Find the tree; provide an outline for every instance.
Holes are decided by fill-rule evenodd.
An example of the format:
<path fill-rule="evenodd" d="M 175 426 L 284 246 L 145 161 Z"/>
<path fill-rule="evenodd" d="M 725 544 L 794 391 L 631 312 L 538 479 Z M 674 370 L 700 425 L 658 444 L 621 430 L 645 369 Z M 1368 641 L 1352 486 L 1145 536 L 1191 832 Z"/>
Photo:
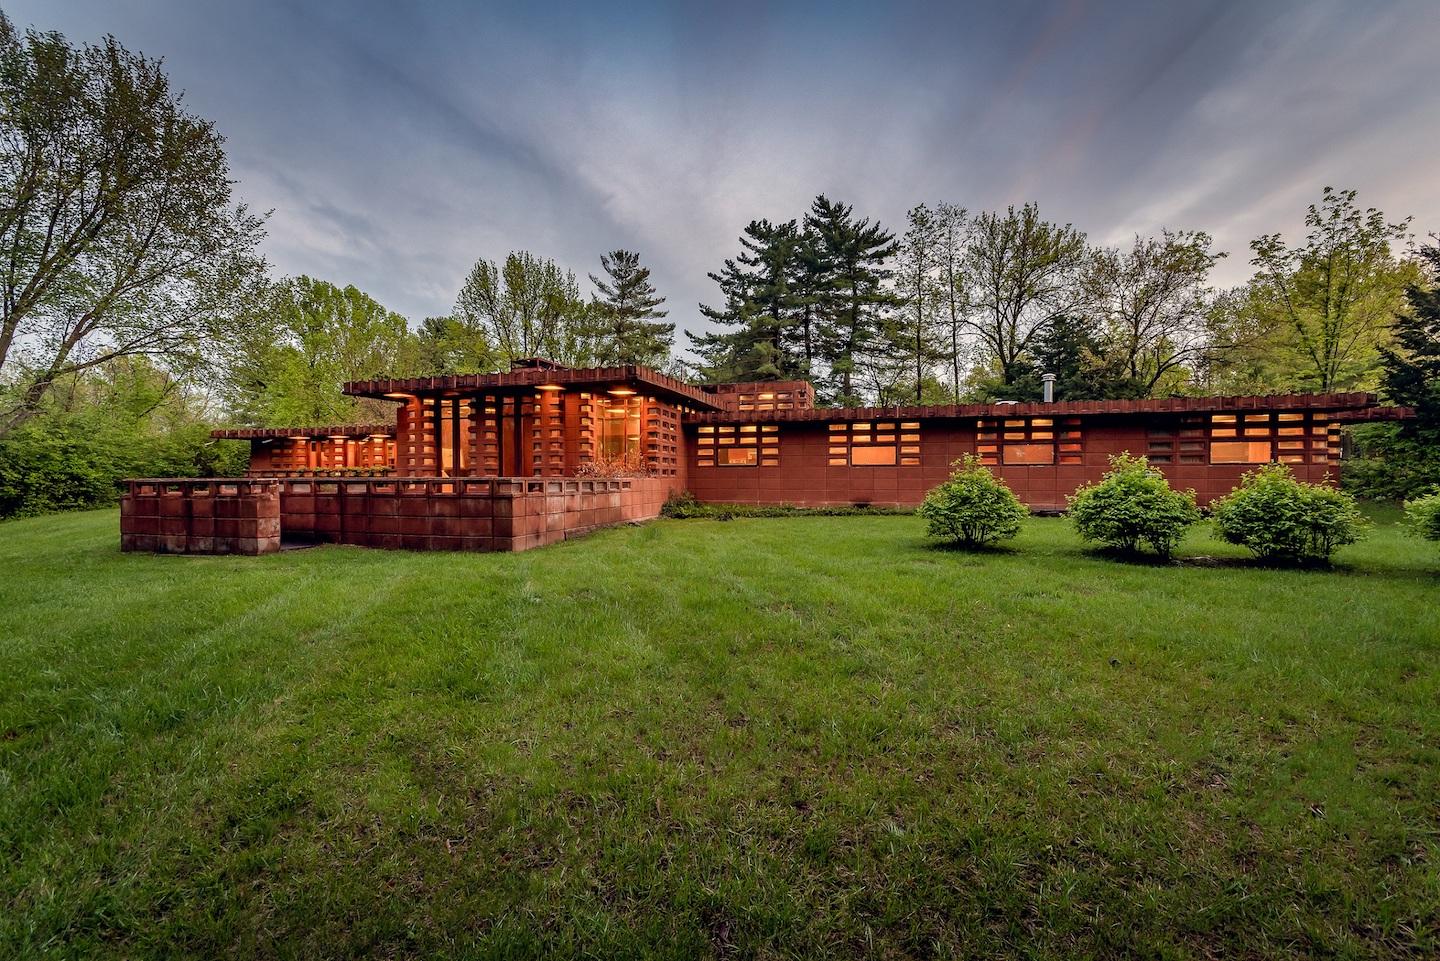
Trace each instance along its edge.
<path fill-rule="evenodd" d="M 221 137 L 210 123 L 186 111 L 157 61 L 128 51 L 113 38 L 74 48 L 58 33 L 17 32 L 10 20 L 0 13 L 0 438 L 37 414 L 47 393 L 64 378 L 122 357 L 144 355 L 178 368 L 200 362 L 202 348 L 216 323 L 235 316 L 249 282 L 264 270 L 256 249 L 263 235 L 263 221 L 231 202 L 232 186 Z"/>
<path fill-rule="evenodd" d="M 801 239 L 794 221 L 777 224 L 761 220 L 750 222 L 739 240 L 743 251 L 735 258 L 726 260 L 721 271 L 707 274 L 719 285 L 725 302 L 720 308 L 700 305 L 701 314 L 728 330 L 707 334 L 689 334 L 702 361 L 701 372 L 703 377 L 713 380 L 787 379 L 808 374 L 808 360 L 793 336 L 797 313 L 805 308 L 793 299 L 789 285 Z"/>
<path fill-rule="evenodd" d="M 599 363 L 606 366 L 639 364 L 654 367 L 664 366 L 670 355 L 675 324 L 658 322 L 668 313 L 658 308 L 666 299 L 659 296 L 650 281 L 650 268 L 641 267 L 638 253 L 618 249 L 600 257 L 607 280 L 602 280 L 591 274 L 590 279 L 601 294 L 592 305 L 593 318 L 598 328 Z"/>
<path fill-rule="evenodd" d="M 1278 233 L 1261 236 L 1251 243 L 1257 291 L 1265 297 L 1270 314 L 1287 335 L 1287 344 L 1297 359 L 1296 384 L 1324 392 L 1364 383 L 1378 362 L 1378 350 L 1413 272 L 1413 265 L 1396 259 L 1391 248 L 1407 238 L 1409 219 L 1390 224 L 1376 208 L 1358 209 L 1355 190 L 1338 191 L 1326 186 L 1319 206 L 1310 205 L 1304 221 L 1308 231 L 1304 246 L 1290 249 Z"/>
<path fill-rule="evenodd" d="M 494 347 L 499 361 L 505 364 L 523 358 L 543 356 L 560 363 L 589 362 L 594 352 L 590 339 L 591 316 L 573 273 L 563 270 L 553 262 L 523 251 L 510 253 L 500 267 L 482 258 L 474 265 L 457 298 L 454 315 L 463 324 L 482 335 Z"/>
<path fill-rule="evenodd" d="M 1381 380 L 1386 395 L 1392 402 L 1414 408 L 1416 416 L 1408 431 L 1415 436 L 1425 436 L 1440 445 L 1440 242 L 1420 249 L 1418 258 L 1426 276 L 1415 279 L 1406 288 L 1407 310 L 1397 314 L 1392 325 L 1393 343 L 1380 348 L 1382 373 Z"/>
<path fill-rule="evenodd" d="M 922 203 L 907 213 L 907 230 L 900 244 L 896 276 L 896 294 L 901 302 L 900 310 L 886 327 L 887 353 L 893 363 L 903 362 L 911 403 L 921 404 L 930 369 L 945 355 L 937 342 L 940 307 L 945 292 L 938 274 L 940 265 L 940 223 L 928 207 Z"/>
<path fill-rule="evenodd" d="M 485 338 L 484 331 L 453 316 L 425 318 L 415 332 L 413 340 L 414 359 L 413 366 L 416 374 L 432 376 L 479 373 L 494 370 L 497 363 L 494 350 Z"/>
<path fill-rule="evenodd" d="M 1004 215 L 991 212 L 981 213 L 974 219 L 964 256 L 965 280 L 975 312 L 967 321 L 1005 384 L 1011 384 L 1022 371 L 1021 361 L 1035 339 L 1055 317 L 1076 311 L 1086 297 L 1083 274 L 1090 255 L 1084 234 L 1067 224 L 1062 226 L 1041 220 L 1036 204 L 1028 203 L 1018 210 L 1010 206 Z"/>
<path fill-rule="evenodd" d="M 1407 287 L 1407 309 L 1396 315 L 1392 328 L 1393 342 L 1381 348 L 1381 383 L 1388 401 L 1414 409 L 1415 418 L 1402 422 L 1358 425 L 1348 430 L 1353 452 L 1342 478 L 1345 487 L 1363 496 L 1381 498 L 1413 497 L 1440 487 L 1440 245 L 1429 245 L 1419 251 L 1420 276 Z"/>
<path fill-rule="evenodd" d="M 887 287 L 892 272 L 887 264 L 899 249 L 893 234 L 868 219 L 854 219 L 852 207 L 818 195 L 805 219 L 806 227 L 814 231 L 825 254 L 829 278 L 821 297 L 821 352 L 828 368 L 830 397 L 840 406 L 856 406 L 862 401 L 855 389 L 855 370 L 874 346 L 883 311 L 898 303 Z"/>
<path fill-rule="evenodd" d="M 1212 238 L 1204 232 L 1164 230 L 1160 238 L 1136 238 L 1128 251 L 1106 249 L 1095 252 L 1090 275 L 1094 308 L 1103 325 L 1104 349 L 1128 380 L 1140 386 L 1144 397 L 1186 365 L 1198 361 L 1207 348 L 1206 323 L 1211 297 L 1205 282 L 1213 265 L 1226 255 L 1211 251 Z"/>
<path fill-rule="evenodd" d="M 826 250 L 817 231 L 807 226 L 802 226 L 798 230 L 788 271 L 788 306 L 793 319 L 790 326 L 799 342 L 800 369 L 804 379 L 813 379 L 817 369 L 818 351 L 818 335 L 817 331 L 819 311 L 831 284 L 831 267 Z"/>
<path fill-rule="evenodd" d="M 343 287 L 301 275 L 272 284 L 254 308 L 258 320 L 228 352 L 225 391 L 230 408 L 241 421 L 262 426 L 309 425 L 389 418 L 394 406 L 385 402 L 348 397 L 340 392 L 345 381 L 409 373 L 404 362 L 411 348 L 406 320 L 353 286 Z"/>
<path fill-rule="evenodd" d="M 962 368 L 967 360 L 963 343 L 965 335 L 969 302 L 965 278 L 963 257 L 966 243 L 967 212 L 965 208 L 942 202 L 937 207 L 935 214 L 936 259 L 939 276 L 941 312 L 947 342 L 946 357 L 951 373 L 952 402 L 960 403 Z"/>

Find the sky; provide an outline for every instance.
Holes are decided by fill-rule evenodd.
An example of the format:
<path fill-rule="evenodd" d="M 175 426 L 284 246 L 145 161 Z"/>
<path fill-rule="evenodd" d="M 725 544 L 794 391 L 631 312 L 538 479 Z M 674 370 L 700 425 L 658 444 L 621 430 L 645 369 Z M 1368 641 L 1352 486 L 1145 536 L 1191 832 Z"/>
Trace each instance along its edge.
<path fill-rule="evenodd" d="M 74 43 L 112 34 L 131 49 L 162 58 L 191 110 L 214 121 L 226 139 L 238 199 L 269 215 L 266 254 L 276 275 L 303 273 L 360 288 L 413 321 L 448 312 L 472 263 L 522 249 L 553 258 L 585 280 L 605 250 L 638 250 L 680 330 L 705 330 L 696 304 L 719 300 L 706 272 L 719 269 L 749 220 L 800 218 L 817 192 L 842 200 L 899 232 L 910 206 L 947 200 L 977 212 L 1035 201 L 1046 219 L 1075 224 L 1096 243 L 1121 244 L 1164 228 L 1207 230 L 1228 255 L 1213 277 L 1222 286 L 1249 276 L 1249 240 L 1274 231 L 1299 240 L 1305 209 L 1327 185 L 1350 188 L 1393 219 L 1412 214 L 1418 237 L 1440 228 L 1440 87 L 1432 83 L 1440 35 L 1440 1 L 1102 2 L 1095 0 L 969 4 L 518 4 L 168 0 L 0 0 L 16 25 L 63 32 Z"/>

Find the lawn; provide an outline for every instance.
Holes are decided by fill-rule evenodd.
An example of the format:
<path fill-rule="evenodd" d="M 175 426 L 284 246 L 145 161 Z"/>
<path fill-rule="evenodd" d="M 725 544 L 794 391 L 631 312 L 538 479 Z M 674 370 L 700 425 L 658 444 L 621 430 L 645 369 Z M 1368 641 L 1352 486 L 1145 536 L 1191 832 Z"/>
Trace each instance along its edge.
<path fill-rule="evenodd" d="M 255 559 L 120 555 L 115 511 L 0 523 L 0 956 L 841 957 L 1436 957 L 1440 935 L 1440 551 L 1403 536 L 1388 513 L 1369 542 L 1342 551 L 1335 571 L 1264 570 L 1198 533 L 1172 566 L 1133 565 L 1086 554 L 1063 520 L 1031 519 L 1011 550 L 972 555 L 931 547 L 915 517 L 661 521 L 519 555 L 408 554 L 326 547 Z"/>

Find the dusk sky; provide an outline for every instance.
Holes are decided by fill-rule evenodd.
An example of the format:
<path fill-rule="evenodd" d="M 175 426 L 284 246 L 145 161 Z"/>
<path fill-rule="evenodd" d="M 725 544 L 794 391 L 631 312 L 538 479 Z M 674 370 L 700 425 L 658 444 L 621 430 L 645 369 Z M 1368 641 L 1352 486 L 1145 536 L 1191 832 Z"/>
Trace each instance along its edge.
<path fill-rule="evenodd" d="M 165 58 L 172 81 L 226 137 L 240 199 L 271 215 L 266 250 L 275 274 L 305 273 L 361 288 L 413 320 L 447 312 L 471 263 L 522 248 L 555 258 L 584 280 L 606 249 L 639 250 L 680 329 L 701 327 L 696 302 L 717 302 L 707 273 L 737 251 L 736 237 L 751 218 L 797 218 L 820 191 L 900 231 L 908 206 L 946 200 L 978 210 L 1037 200 L 1046 218 L 1074 223 L 1098 242 L 1115 243 L 1165 227 L 1209 230 L 1230 256 L 1214 277 L 1225 285 L 1248 276 L 1248 240 L 1270 230 L 1297 236 L 1305 207 L 1325 186 L 1352 187 L 1394 219 L 1413 213 L 1417 236 L 1440 228 L 1440 91 L 1433 79 L 1440 38 L 1440 2 L 1016 3 L 977 5 L 652 5 L 484 8 L 477 4 L 198 2 L 194 0 L 0 2 L 17 25 L 59 30 L 76 42 L 114 33 L 127 47 Z"/>

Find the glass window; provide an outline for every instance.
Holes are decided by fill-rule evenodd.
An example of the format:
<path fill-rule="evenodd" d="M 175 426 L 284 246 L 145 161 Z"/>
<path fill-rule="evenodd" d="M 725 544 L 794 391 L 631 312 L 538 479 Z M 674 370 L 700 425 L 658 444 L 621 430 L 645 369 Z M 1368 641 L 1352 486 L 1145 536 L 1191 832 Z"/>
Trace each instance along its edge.
<path fill-rule="evenodd" d="M 1233 441 L 1215 442 L 1211 443 L 1210 463 L 1268 463 L 1271 459 L 1271 441 Z"/>
<path fill-rule="evenodd" d="M 851 454 L 851 464 L 858 466 L 884 466 L 896 464 L 896 448 L 892 445 L 873 445 L 862 447 L 853 447 Z"/>
<path fill-rule="evenodd" d="M 1003 460 L 1004 464 L 1023 465 L 1048 465 L 1054 463 L 1055 452 L 1053 443 L 1015 443 L 1005 445 L 1003 449 Z"/>
<path fill-rule="evenodd" d="M 755 447 L 735 447 L 720 449 L 718 463 L 722 466 L 755 466 L 758 462 L 758 453 Z"/>

